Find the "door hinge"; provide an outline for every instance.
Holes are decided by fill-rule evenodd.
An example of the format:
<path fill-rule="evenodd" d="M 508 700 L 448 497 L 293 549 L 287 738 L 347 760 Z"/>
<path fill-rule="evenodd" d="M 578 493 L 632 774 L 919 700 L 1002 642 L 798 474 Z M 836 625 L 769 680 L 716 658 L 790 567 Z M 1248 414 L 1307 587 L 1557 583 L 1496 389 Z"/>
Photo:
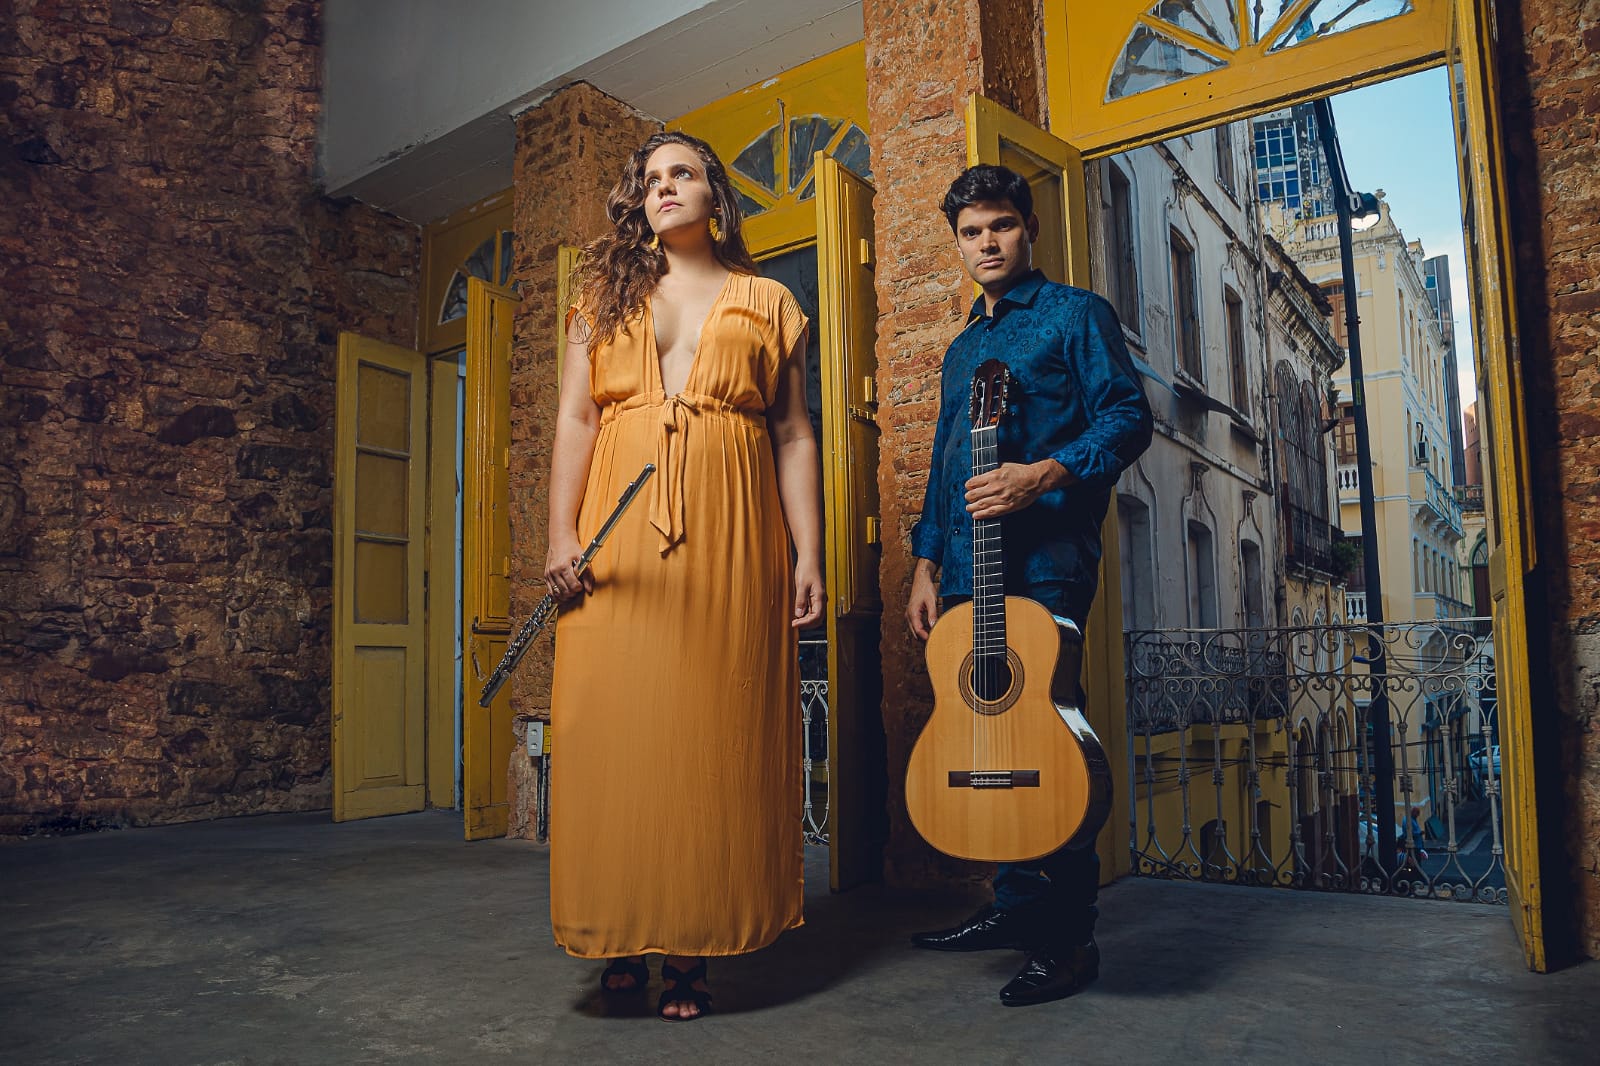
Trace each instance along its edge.
<path fill-rule="evenodd" d="M 860 265 L 870 270 L 875 269 L 875 261 L 873 244 L 870 238 L 860 238 L 858 248 L 858 261 Z"/>
<path fill-rule="evenodd" d="M 881 518 L 877 516 L 867 516 L 865 522 L 865 537 L 867 545 L 876 545 L 881 543 Z"/>

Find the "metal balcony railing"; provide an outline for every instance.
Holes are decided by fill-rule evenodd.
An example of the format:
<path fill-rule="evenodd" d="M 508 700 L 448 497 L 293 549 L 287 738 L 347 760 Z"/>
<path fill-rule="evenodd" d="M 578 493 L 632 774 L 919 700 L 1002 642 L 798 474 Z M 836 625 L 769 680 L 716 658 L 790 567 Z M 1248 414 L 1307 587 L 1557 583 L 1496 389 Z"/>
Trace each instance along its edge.
<path fill-rule="evenodd" d="M 1455 621 L 1262 629 L 1131 631 L 1125 634 L 1130 802 L 1129 844 L 1134 872 L 1141 876 L 1500 904 L 1506 903 L 1493 640 L 1485 619 Z M 1369 706 L 1382 686 L 1391 725 L 1395 809 L 1376 811 Z M 1380 679 L 1370 672 L 1375 640 L 1383 643 L 1388 672 Z"/>

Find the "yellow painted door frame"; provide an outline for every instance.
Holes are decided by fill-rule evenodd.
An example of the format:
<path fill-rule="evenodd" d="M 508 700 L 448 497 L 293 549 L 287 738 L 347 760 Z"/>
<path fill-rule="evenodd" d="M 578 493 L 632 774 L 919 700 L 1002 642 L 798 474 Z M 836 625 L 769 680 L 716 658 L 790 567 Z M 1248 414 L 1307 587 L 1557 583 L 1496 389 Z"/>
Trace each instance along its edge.
<path fill-rule="evenodd" d="M 425 805 L 425 527 L 427 366 L 421 353 L 348 333 L 339 334 L 336 375 L 332 741 L 334 820 L 339 821 L 419 810 Z"/>
<path fill-rule="evenodd" d="M 1480 427 L 1488 475 L 1485 480 L 1490 587 L 1493 606 L 1498 719 L 1505 821 L 1505 858 L 1508 900 L 1530 969 L 1548 969 L 1543 920 L 1539 833 L 1533 759 L 1533 710 L 1528 655 L 1528 625 L 1524 579 L 1536 563 L 1530 502 L 1526 418 L 1517 341 L 1514 250 L 1511 243 L 1498 102 L 1491 0 L 1458 0 L 1450 58 L 1465 239 L 1478 361 L 1477 378 L 1481 402 Z"/>
<path fill-rule="evenodd" d="M 476 693 L 502 656 L 511 634 L 509 611 L 509 520 L 510 356 L 516 295 L 472 277 L 468 284 L 462 532 L 462 627 L 464 674 L 462 721 L 463 826 L 468 840 L 505 835 L 509 821 L 508 774 L 514 739 L 512 730 L 511 685 L 501 690 L 490 708 L 479 707 Z"/>
<path fill-rule="evenodd" d="M 1054 281 L 1091 289 L 1083 158 L 1075 147 L 976 93 L 968 99 L 966 113 L 969 164 L 987 163 L 1011 167 L 1029 180 L 1041 226 L 1034 248 L 1034 264 Z M 1117 508 L 1109 507 L 1103 523 L 1099 592 L 1086 623 L 1082 684 L 1086 700 L 1086 714 L 1106 752 L 1115 782 L 1112 811 L 1097 843 L 1103 882 L 1130 873 L 1130 854 L 1120 828 L 1128 823 L 1131 782 L 1127 778 L 1126 698 L 1120 570 L 1120 543 Z"/>
<path fill-rule="evenodd" d="M 447 358 L 429 358 L 430 399 L 428 461 L 427 536 L 427 785 L 428 807 L 453 808 L 456 802 L 455 787 L 458 752 L 456 732 L 456 671 L 462 647 L 457 640 L 456 582 L 459 563 L 456 518 L 457 496 L 457 453 L 462 438 L 457 403 L 460 368 L 454 352 Z"/>
<path fill-rule="evenodd" d="M 876 295 L 874 276 L 872 186 L 820 151 L 815 156 L 818 292 L 817 330 L 820 350 L 823 414 L 822 442 L 828 613 L 830 886 L 837 892 L 881 877 L 879 826 L 883 809 L 884 764 L 879 651 L 882 606 L 878 584 L 881 529 L 877 484 L 878 442 L 876 364 Z"/>

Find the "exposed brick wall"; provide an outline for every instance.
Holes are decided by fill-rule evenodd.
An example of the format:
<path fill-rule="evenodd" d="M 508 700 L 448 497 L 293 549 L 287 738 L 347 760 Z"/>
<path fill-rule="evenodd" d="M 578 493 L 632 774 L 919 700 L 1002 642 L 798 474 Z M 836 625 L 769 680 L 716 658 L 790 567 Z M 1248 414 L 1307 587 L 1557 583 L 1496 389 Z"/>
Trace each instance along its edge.
<path fill-rule="evenodd" d="M 910 635 L 903 618 L 912 569 L 908 535 L 920 512 L 939 400 L 939 373 L 943 352 L 960 327 L 972 294 L 938 205 L 948 184 L 966 165 L 964 111 L 967 95 L 979 91 L 1035 118 L 1042 113 L 1042 78 L 1038 75 L 1036 5 L 1029 0 L 981 5 L 976 0 L 931 4 L 901 0 L 867 0 L 864 5 L 869 115 L 875 177 L 875 231 L 877 262 L 880 454 L 879 486 L 885 535 L 881 579 L 885 610 L 882 635 L 883 711 L 889 763 L 889 836 L 885 860 L 887 877 L 898 884 L 975 877 L 983 871 L 932 852 L 906 818 L 902 786 L 911 747 L 932 706 L 922 644 Z"/>
<path fill-rule="evenodd" d="M 558 252 L 561 245 L 582 246 L 605 230 L 605 201 L 631 152 L 662 125 L 585 83 L 574 83 L 518 116 L 514 169 L 514 277 L 522 296 L 515 318 L 511 373 L 511 450 L 509 464 L 512 555 L 510 573 L 512 616 L 520 621 L 545 594 L 542 573 L 547 543 L 548 476 L 557 400 L 556 383 Z M 528 652 L 512 682 L 513 704 L 520 714 L 548 717 L 554 646 L 548 635 Z M 525 798 L 531 778 L 525 758 L 514 758 L 510 778 L 513 835 L 527 832 L 532 798 Z"/>
<path fill-rule="evenodd" d="M 1509 197 L 1516 241 L 1519 331 L 1526 386 L 1535 498 L 1553 505 L 1535 507 L 1540 558 L 1530 600 L 1530 624 L 1545 630 L 1534 634 L 1535 719 L 1555 728 L 1544 734 L 1552 759 L 1540 767 L 1564 778 L 1565 794 L 1554 805 L 1563 819 L 1571 884 L 1550 884 L 1562 871 L 1547 866 L 1547 890 L 1554 906 L 1571 906 L 1581 950 L 1600 958 L 1600 284 L 1600 0 L 1502 0 L 1500 38 Z M 1542 829 L 1559 833 L 1557 819 L 1545 826 L 1541 807 Z"/>
<path fill-rule="evenodd" d="M 6 203 L 0 243 L 0 625 L 0 831 L 202 818 L 245 812 L 317 808 L 329 804 L 329 676 L 333 345 L 340 326 L 409 344 L 414 327 L 417 229 L 364 207 L 332 205 L 314 192 L 320 51 L 317 3 L 18 3 L 0 19 L 0 182 Z"/>

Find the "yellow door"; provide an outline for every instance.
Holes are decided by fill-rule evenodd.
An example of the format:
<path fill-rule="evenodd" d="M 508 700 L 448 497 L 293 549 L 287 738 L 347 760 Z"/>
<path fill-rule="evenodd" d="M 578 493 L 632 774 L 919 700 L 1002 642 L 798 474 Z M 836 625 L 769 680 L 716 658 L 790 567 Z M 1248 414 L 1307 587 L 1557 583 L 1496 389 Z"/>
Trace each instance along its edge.
<path fill-rule="evenodd" d="M 1532 738 L 1533 722 L 1527 654 L 1527 620 L 1523 578 L 1535 563 L 1527 489 L 1528 457 L 1519 361 L 1515 349 L 1514 254 L 1509 242 L 1496 87 L 1490 0 L 1458 0 L 1450 60 L 1465 236 L 1476 343 L 1481 437 L 1486 466 L 1485 493 L 1497 680 L 1497 730 L 1500 744 L 1505 823 L 1505 862 L 1509 903 L 1530 969 L 1546 970 Z"/>
<path fill-rule="evenodd" d="M 420 353 L 346 333 L 339 338 L 336 393 L 333 715 L 334 819 L 339 821 L 418 810 L 424 806 L 425 628 L 424 624 L 426 361 Z"/>
<path fill-rule="evenodd" d="M 467 681 L 463 688 L 463 803 L 466 840 L 505 835 L 508 823 L 508 769 L 513 746 L 511 685 L 502 688 L 489 709 L 478 706 L 477 694 L 502 656 L 511 633 L 509 610 L 509 567 L 510 545 L 508 483 L 510 400 L 509 368 L 513 315 L 517 300 L 513 293 L 473 278 L 468 281 L 463 508 L 462 628 Z"/>
<path fill-rule="evenodd" d="M 1081 154 L 1072 146 L 983 97 L 974 95 L 967 102 L 968 163 L 1004 164 L 1029 180 L 1041 231 L 1034 248 L 1034 264 L 1054 281 L 1090 288 L 1084 170 Z M 1126 825 L 1128 814 L 1127 752 L 1120 568 L 1117 508 L 1109 507 L 1102 530 L 1103 551 L 1098 595 L 1087 620 L 1082 682 L 1087 702 L 1086 714 L 1104 747 L 1116 782 L 1108 826 Z M 1101 833 L 1098 843 L 1103 878 L 1108 881 L 1129 871 L 1129 852 L 1114 829 Z"/>
<path fill-rule="evenodd" d="M 825 551 L 829 601 L 828 642 L 830 693 L 829 741 L 830 885 L 836 892 L 881 876 L 880 832 L 885 786 L 879 654 L 881 604 L 878 581 L 880 526 L 877 484 L 878 444 L 875 338 L 876 311 L 872 243 L 872 186 L 820 151 L 814 161 L 818 239 L 818 320 L 823 402 L 823 476 L 826 505 Z"/>

